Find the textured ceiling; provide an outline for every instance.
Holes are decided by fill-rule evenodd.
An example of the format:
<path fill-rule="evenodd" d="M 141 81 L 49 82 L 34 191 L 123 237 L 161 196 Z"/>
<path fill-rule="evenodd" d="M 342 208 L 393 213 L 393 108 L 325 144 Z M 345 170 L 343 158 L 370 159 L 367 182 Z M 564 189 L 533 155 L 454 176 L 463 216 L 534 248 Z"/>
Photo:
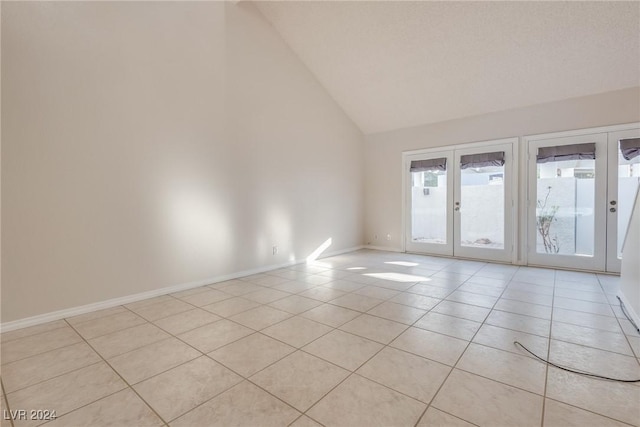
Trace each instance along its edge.
<path fill-rule="evenodd" d="M 364 133 L 372 133 L 548 102 L 636 86 L 640 86 L 640 2 L 407 2 L 401 1 L 363 2 L 297 1 L 269 2 L 254 3 Z"/>

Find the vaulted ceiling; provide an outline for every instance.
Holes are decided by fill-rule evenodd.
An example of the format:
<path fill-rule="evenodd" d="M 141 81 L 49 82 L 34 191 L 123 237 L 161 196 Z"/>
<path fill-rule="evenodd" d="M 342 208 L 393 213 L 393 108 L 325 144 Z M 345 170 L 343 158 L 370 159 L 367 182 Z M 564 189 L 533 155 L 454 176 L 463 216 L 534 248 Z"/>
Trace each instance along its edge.
<path fill-rule="evenodd" d="M 640 85 L 640 2 L 520 2 L 292 1 L 277 2 L 265 1 L 255 4 L 328 91 L 364 133 L 368 134 L 610 91 Z"/>

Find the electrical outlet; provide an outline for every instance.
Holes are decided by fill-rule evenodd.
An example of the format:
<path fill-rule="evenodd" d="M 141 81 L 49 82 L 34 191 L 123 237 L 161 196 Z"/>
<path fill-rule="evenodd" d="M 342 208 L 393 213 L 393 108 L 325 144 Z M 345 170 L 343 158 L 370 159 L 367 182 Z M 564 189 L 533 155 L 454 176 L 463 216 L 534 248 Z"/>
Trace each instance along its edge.
<path fill-rule="evenodd" d="M 392 240 L 391 239 L 391 234 L 387 234 L 386 239 L 388 241 Z"/>
<path fill-rule="evenodd" d="M 278 247 L 279 246 L 275 245 L 272 247 L 272 251 L 273 255 L 279 254 L 278 253 Z"/>

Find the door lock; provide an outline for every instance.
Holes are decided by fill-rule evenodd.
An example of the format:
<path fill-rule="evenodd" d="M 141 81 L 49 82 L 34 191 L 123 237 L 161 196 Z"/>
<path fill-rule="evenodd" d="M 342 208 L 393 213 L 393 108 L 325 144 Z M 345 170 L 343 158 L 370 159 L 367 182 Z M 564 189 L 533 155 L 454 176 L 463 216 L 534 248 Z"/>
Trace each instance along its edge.
<path fill-rule="evenodd" d="M 614 206 L 618 203 L 614 200 L 611 200 L 610 203 L 610 205 Z"/>

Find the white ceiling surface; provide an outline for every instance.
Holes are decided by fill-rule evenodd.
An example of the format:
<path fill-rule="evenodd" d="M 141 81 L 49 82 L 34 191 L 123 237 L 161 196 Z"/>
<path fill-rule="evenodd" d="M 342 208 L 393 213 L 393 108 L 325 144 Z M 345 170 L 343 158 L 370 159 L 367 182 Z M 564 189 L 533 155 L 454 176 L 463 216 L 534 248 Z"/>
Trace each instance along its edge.
<path fill-rule="evenodd" d="M 549 102 L 640 85 L 640 2 L 398 2 L 266 1 L 254 3 L 363 132 L 367 134 Z"/>

